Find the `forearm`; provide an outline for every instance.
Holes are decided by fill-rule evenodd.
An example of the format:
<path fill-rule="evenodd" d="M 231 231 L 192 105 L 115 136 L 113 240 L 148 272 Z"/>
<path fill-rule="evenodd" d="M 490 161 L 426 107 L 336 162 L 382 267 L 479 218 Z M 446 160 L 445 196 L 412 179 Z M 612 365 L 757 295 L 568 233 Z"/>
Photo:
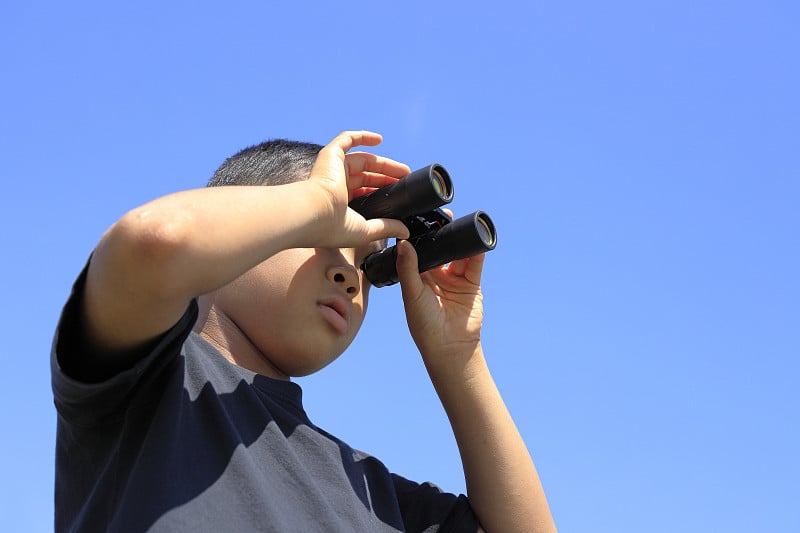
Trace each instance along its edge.
<path fill-rule="evenodd" d="M 323 225 L 316 218 L 321 210 L 312 205 L 313 193 L 305 190 L 305 181 L 284 186 L 262 187 L 222 187 L 185 191 L 160 198 L 131 211 L 107 231 L 93 254 L 88 275 L 85 315 L 90 340 L 96 347 L 113 351 L 131 348 L 161 333 L 177 321 L 192 298 L 223 286 L 265 259 L 283 249 L 310 245 L 314 238 L 314 227 Z"/>
<path fill-rule="evenodd" d="M 137 270 L 140 277 L 146 278 L 148 266 L 152 265 L 154 282 L 169 287 L 172 292 L 195 296 L 226 284 L 265 259 L 286 248 L 314 246 L 314 232 L 321 233 L 319 209 L 314 203 L 313 187 L 308 187 L 306 181 L 287 185 L 266 187 L 218 187 L 185 191 L 165 196 L 129 212 L 111 229 L 98 248 L 102 252 L 108 252 L 112 260 L 142 263 Z"/>
<path fill-rule="evenodd" d="M 487 532 L 555 532 L 555 526 L 533 461 L 495 385 L 478 344 L 474 351 L 456 364 L 449 363 L 445 369 L 426 363 L 433 383 L 450 420 L 462 459 L 468 494 L 473 508 Z"/>

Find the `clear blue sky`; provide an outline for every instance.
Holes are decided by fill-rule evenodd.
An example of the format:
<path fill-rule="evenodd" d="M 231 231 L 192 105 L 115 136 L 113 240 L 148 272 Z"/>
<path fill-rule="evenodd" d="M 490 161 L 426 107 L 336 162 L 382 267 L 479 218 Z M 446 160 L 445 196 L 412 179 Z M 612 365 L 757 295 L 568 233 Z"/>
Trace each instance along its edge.
<path fill-rule="evenodd" d="M 126 211 L 161 194 L 203 185 L 218 164 L 238 149 L 275 136 L 325 143 L 342 129 L 370 129 L 383 133 L 386 143 L 374 150 L 417 167 L 436 161 L 446 165 L 456 183 L 455 211 L 487 210 L 498 225 L 499 244 L 485 265 L 485 342 L 493 372 L 539 469 L 561 532 L 800 531 L 799 499 L 800 255 L 800 32 L 800 3 L 789 1 L 467 2 L 331 3 L 224 2 L 45 2 L 30 0 L 0 7 L 0 148 L 4 196 L 0 216 L 3 346 L 0 361 L 0 530 L 9 531 L 51 530 L 55 417 L 49 385 L 48 357 L 53 327 L 73 281 L 102 232 Z M 458 455 L 447 423 L 405 327 L 397 288 L 375 290 L 363 334 L 347 354 L 317 376 L 300 380 L 311 419 L 409 478 L 433 481 L 452 492 L 464 490 Z"/>

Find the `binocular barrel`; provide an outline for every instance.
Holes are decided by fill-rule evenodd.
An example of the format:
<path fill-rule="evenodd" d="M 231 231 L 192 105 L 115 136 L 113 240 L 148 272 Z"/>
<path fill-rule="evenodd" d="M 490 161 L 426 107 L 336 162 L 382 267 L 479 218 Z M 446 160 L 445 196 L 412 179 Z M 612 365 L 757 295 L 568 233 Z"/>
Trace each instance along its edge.
<path fill-rule="evenodd" d="M 381 188 L 353 200 L 349 203 L 349 207 L 361 214 L 365 219 L 382 218 L 403 219 L 415 214 L 430 211 L 448 203 L 452 200 L 454 192 L 452 181 L 449 175 L 443 166 L 435 163 L 411 173 L 393 184 Z"/>
<path fill-rule="evenodd" d="M 413 245 L 418 255 L 419 273 L 455 260 L 470 257 L 494 249 L 497 238 L 494 224 L 486 213 L 478 211 L 453 221 L 439 208 L 452 200 L 454 193 L 452 181 L 447 171 L 441 165 L 434 163 L 411 173 L 398 181 L 355 199 L 348 206 L 367 219 L 378 218 L 400 219 L 410 230 L 409 242 Z M 376 287 L 391 285 L 399 281 L 396 268 L 397 250 L 395 245 L 368 256 L 361 266 L 371 284 Z"/>
<path fill-rule="evenodd" d="M 488 215 L 480 210 L 458 219 L 437 229 L 409 239 L 418 254 L 419 273 L 455 260 L 466 258 L 494 249 L 497 241 L 495 226 Z M 383 287 L 397 283 L 399 279 L 396 268 L 397 250 L 395 245 L 368 256 L 361 267 L 371 284 L 376 287 Z"/>

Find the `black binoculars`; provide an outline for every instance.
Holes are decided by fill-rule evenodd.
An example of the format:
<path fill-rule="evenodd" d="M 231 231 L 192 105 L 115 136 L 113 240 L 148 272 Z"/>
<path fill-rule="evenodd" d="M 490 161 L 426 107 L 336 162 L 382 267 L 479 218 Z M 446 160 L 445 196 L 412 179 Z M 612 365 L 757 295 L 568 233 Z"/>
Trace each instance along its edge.
<path fill-rule="evenodd" d="M 452 201 L 454 194 L 452 180 L 443 166 L 435 163 L 414 172 L 392 184 L 355 199 L 348 206 L 366 218 L 389 218 L 401 220 L 408 228 L 410 233 L 408 240 L 414 247 L 418 255 L 419 272 L 423 272 L 455 260 L 469 257 L 494 249 L 497 241 L 495 226 L 487 214 L 480 210 L 453 221 L 440 207 Z M 367 256 L 360 267 L 374 287 L 383 287 L 397 283 L 399 279 L 396 268 L 397 251 L 394 245 Z"/>

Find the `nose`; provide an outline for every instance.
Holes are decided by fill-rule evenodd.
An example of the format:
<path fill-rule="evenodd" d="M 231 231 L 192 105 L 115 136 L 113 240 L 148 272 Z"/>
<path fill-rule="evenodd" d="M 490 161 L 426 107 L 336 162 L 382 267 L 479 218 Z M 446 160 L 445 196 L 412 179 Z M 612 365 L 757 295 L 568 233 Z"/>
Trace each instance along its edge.
<path fill-rule="evenodd" d="M 330 266 L 327 270 L 327 278 L 330 282 L 339 287 L 351 298 L 355 298 L 360 293 L 360 280 L 359 275 L 356 269 L 349 265 Z"/>

